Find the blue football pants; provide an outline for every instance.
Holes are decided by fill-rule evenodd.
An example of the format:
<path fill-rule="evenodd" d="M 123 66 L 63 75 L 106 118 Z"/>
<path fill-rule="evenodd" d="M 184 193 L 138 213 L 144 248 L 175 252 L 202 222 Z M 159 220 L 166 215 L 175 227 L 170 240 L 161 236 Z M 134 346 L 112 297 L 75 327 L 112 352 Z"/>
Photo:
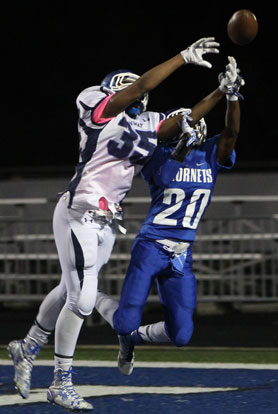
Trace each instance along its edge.
<path fill-rule="evenodd" d="M 126 335 L 137 329 L 140 325 L 142 317 L 143 309 L 154 282 L 156 282 L 159 297 L 164 311 L 166 332 L 171 341 L 177 346 L 184 346 L 190 339 L 193 332 L 193 315 L 196 304 L 196 280 L 192 270 L 192 256 L 191 249 L 188 248 L 185 262 L 182 272 L 174 267 L 172 261 L 173 253 L 166 249 L 159 243 L 154 240 L 137 238 L 132 246 L 131 258 L 123 286 L 119 306 L 114 315 L 113 320 L 114 328 L 117 333 L 121 335 Z"/>

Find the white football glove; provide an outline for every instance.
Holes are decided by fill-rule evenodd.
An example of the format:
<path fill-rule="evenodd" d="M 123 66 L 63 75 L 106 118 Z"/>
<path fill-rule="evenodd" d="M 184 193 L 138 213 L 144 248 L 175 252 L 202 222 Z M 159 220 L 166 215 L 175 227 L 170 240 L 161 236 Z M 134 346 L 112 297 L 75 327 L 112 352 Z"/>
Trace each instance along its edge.
<path fill-rule="evenodd" d="M 219 48 L 220 44 L 216 42 L 214 37 L 209 37 L 207 38 L 203 38 L 195 42 L 190 46 L 186 49 L 180 52 L 186 64 L 190 63 L 206 67 L 211 68 L 212 66 L 210 62 L 203 60 L 203 54 L 208 53 L 219 53 L 218 46 Z"/>
<path fill-rule="evenodd" d="M 246 83 L 239 74 L 240 70 L 237 68 L 237 64 L 236 60 L 232 57 L 228 57 L 229 63 L 226 67 L 225 73 L 220 73 L 218 79 L 220 83 L 219 88 L 222 92 L 226 94 L 227 98 L 231 100 L 236 100 L 239 98 L 243 99 L 243 96 L 238 92 L 241 86 L 242 86 Z"/>
<path fill-rule="evenodd" d="M 180 124 L 182 131 L 181 137 L 187 137 L 186 146 L 187 147 L 191 146 L 194 142 L 198 141 L 198 138 L 197 138 L 195 129 L 191 127 L 190 126 L 188 122 L 188 121 L 192 121 L 192 119 L 189 115 L 191 112 L 191 110 L 187 110 L 187 111 L 183 116 L 180 121 Z"/>

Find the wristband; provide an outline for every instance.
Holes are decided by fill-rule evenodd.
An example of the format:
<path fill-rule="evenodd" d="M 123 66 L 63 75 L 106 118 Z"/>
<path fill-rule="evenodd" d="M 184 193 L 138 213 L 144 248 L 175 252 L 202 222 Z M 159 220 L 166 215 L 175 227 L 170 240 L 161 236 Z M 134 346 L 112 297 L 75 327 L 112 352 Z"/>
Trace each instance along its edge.
<path fill-rule="evenodd" d="M 226 94 L 226 99 L 230 101 L 237 101 L 238 100 L 238 96 L 237 96 L 233 94 Z"/>

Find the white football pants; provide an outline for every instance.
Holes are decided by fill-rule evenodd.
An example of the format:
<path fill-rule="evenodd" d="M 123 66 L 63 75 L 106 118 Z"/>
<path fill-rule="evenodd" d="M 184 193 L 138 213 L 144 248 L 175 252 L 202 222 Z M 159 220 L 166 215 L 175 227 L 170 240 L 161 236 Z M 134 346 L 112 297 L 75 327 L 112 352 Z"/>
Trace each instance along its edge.
<path fill-rule="evenodd" d="M 60 285 L 44 299 L 37 317 L 39 324 L 46 329 L 55 328 L 50 326 L 53 320 L 58 317 L 55 332 L 55 354 L 72 356 L 84 317 L 90 315 L 95 305 L 98 282 L 98 274 L 101 268 L 109 259 L 115 240 L 114 223 L 100 223 L 93 220 L 89 213 L 67 208 L 68 200 L 66 194 L 58 201 L 53 218 L 53 229 L 62 272 Z M 57 315 L 50 317 L 51 308 Z M 61 305 L 66 298 L 65 304 L 60 313 Z"/>
<path fill-rule="evenodd" d="M 67 293 L 66 306 L 74 312 L 83 316 L 90 315 L 94 307 L 96 298 L 97 288 L 98 274 L 102 266 L 108 262 L 115 240 L 115 234 L 114 225 L 110 223 L 102 224 L 95 222 L 88 212 L 83 212 L 67 208 L 68 202 L 67 196 L 62 196 L 55 209 L 53 221 L 53 229 L 62 272 L 61 284 L 65 285 Z"/>

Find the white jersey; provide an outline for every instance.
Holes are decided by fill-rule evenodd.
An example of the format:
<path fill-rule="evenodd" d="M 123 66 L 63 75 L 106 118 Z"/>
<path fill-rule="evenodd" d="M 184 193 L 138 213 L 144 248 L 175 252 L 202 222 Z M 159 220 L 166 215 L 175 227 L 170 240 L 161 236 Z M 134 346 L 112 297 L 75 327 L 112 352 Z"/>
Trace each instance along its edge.
<path fill-rule="evenodd" d="M 77 107 L 79 112 L 78 129 L 80 141 L 80 155 L 75 174 L 70 182 L 69 189 L 71 197 L 69 205 L 74 208 L 83 208 L 87 209 L 99 207 L 99 199 L 103 197 L 108 201 L 109 208 L 113 211 L 115 203 L 120 203 L 130 189 L 134 177 L 151 157 L 157 144 L 157 131 L 161 122 L 164 118 L 163 113 L 145 112 L 135 118 L 131 118 L 126 112 L 122 112 L 112 119 L 101 119 L 100 115 L 111 96 L 101 90 L 99 86 L 88 88 L 81 92 L 77 98 Z"/>

